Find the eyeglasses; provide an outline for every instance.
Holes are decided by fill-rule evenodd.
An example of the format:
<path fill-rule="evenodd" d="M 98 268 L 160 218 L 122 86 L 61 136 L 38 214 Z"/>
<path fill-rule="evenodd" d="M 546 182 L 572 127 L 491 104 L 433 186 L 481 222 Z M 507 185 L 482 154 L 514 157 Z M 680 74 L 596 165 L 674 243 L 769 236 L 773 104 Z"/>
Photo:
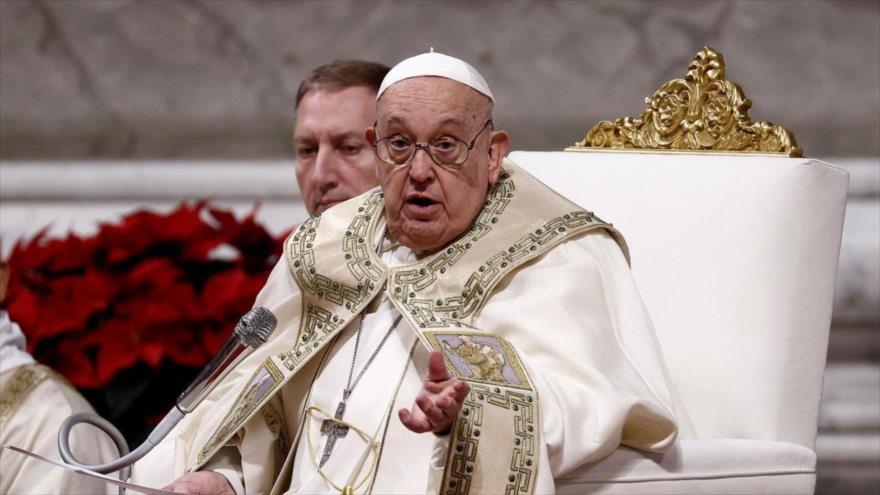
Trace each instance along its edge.
<path fill-rule="evenodd" d="M 379 160 L 389 165 L 404 165 L 410 163 L 419 149 L 424 149 L 435 163 L 442 166 L 460 166 L 466 161 L 478 138 L 487 127 L 494 126 L 491 119 L 484 124 L 480 130 L 469 143 L 451 136 L 444 136 L 436 139 L 429 143 L 423 143 L 415 142 L 410 139 L 399 134 L 383 137 L 376 132 L 377 138 L 372 144 Z"/>

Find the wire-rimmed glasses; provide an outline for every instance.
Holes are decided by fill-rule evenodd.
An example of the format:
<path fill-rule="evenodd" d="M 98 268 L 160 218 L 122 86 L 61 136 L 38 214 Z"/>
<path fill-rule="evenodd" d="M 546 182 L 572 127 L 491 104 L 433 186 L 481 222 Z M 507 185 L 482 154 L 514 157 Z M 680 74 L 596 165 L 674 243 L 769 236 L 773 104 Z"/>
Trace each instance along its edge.
<path fill-rule="evenodd" d="M 486 128 L 494 124 L 490 118 L 469 143 L 452 136 L 442 136 L 428 143 L 422 143 L 416 142 L 400 134 L 383 137 L 376 131 L 376 140 L 372 143 L 376 154 L 380 161 L 389 165 L 404 165 L 410 163 L 419 149 L 423 149 L 437 165 L 457 167 L 466 162 L 470 151 L 474 146 L 476 141 Z"/>

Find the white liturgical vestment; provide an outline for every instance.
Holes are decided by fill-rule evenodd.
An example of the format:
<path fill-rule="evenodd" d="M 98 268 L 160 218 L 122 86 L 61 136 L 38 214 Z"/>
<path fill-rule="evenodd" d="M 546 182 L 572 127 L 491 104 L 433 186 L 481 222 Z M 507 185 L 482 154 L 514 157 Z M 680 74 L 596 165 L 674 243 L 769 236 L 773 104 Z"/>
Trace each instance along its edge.
<path fill-rule="evenodd" d="M 421 381 L 427 370 L 428 350 L 419 344 L 414 348 L 412 364 L 409 357 L 418 338 L 407 322 L 400 321 L 356 385 L 347 401 L 345 419 L 381 442 L 386 426 L 394 426 L 393 434 L 400 439 L 400 449 L 414 458 L 430 459 L 434 435 L 400 435 L 396 409 L 409 406 L 421 387 Z M 330 415 L 334 414 L 347 384 L 357 332 L 360 322 L 359 318 L 347 326 L 328 355 L 325 365 L 316 377 L 308 405 L 318 407 Z M 327 436 L 321 433 L 321 418 L 311 417 L 308 430 L 310 435 L 303 434 L 297 445 L 297 451 L 303 453 L 294 459 L 290 490 L 295 493 L 333 493 L 333 488 L 319 474 L 315 467 L 327 442 Z M 383 293 L 374 312 L 365 312 L 365 318 L 352 380 L 356 378 L 400 313 Z M 362 453 L 369 446 L 354 432 L 349 432 L 339 440 L 324 468 L 330 478 L 344 485 L 356 469 Z M 427 486 L 429 464 L 424 463 L 419 468 L 407 470 L 394 469 L 395 476 L 377 478 L 373 488 L 376 493 L 393 493 L 405 486 Z M 390 267 L 416 260 L 408 248 L 398 245 L 382 254 L 382 258 Z M 313 458 L 310 454 L 309 443 L 320 447 Z M 366 475 L 371 465 L 366 462 L 361 477 Z M 396 380 L 402 376 L 403 380 L 398 393 Z M 361 493 L 368 487 L 366 482 L 357 493 Z"/>
<path fill-rule="evenodd" d="M 334 415 L 348 380 L 361 313 L 366 315 L 352 375 L 354 381 L 400 312 L 400 277 L 376 287 L 376 293 L 330 340 L 323 353 L 317 344 L 314 360 L 289 366 L 297 374 L 286 382 L 276 376 L 281 366 L 265 364 L 224 385 L 175 430 L 172 437 L 134 467 L 135 481 L 159 487 L 190 469 L 221 471 L 240 492 L 336 493 L 339 486 L 356 485 L 355 493 L 437 493 L 442 482 L 461 493 L 495 491 L 482 479 L 498 475 L 499 466 L 507 468 L 510 448 L 524 460 L 521 470 L 502 473 L 502 482 L 523 483 L 534 493 L 553 493 L 554 478 L 610 454 L 619 444 L 659 452 L 670 446 L 676 437 L 674 405 L 651 324 L 641 302 L 619 243 L 603 229 L 569 237 L 524 262 L 495 282 L 480 309 L 461 331 L 480 330 L 466 335 L 425 331 L 415 305 L 394 329 L 350 394 L 343 419 L 379 443 L 376 464 L 368 454 L 360 472 L 351 476 L 369 445 L 354 430 L 337 439 L 321 476 L 317 468 L 329 436 L 322 433 L 321 420 Z M 457 349 L 465 363 L 466 342 L 498 359 L 499 367 L 472 367 L 471 398 L 466 400 L 452 433 L 445 436 L 409 432 L 398 419 L 397 409 L 411 407 L 427 371 L 428 342 L 440 343 L 441 349 Z M 285 256 L 274 269 L 256 302 L 279 315 L 279 327 L 268 345 L 284 336 L 310 343 L 308 330 L 292 331 L 283 328 L 287 310 L 320 313 L 301 295 L 303 279 L 295 276 L 304 257 Z M 435 258 L 417 260 L 409 249 L 386 239 L 377 261 L 390 270 L 418 266 Z M 545 187 L 506 161 L 504 180 L 515 181 L 521 195 L 544 194 Z M 518 385 L 501 409 L 514 417 L 517 430 L 493 437 L 492 430 L 515 422 L 496 413 L 488 402 L 499 404 L 506 392 L 492 383 Z M 323 214 L 316 238 L 293 235 L 288 244 L 300 241 L 320 254 L 322 227 L 335 225 L 334 208 Z M 370 202 L 382 200 L 375 191 L 345 203 L 351 211 L 370 210 Z M 375 220 L 363 237 L 372 252 L 384 227 L 384 217 Z M 453 371 L 454 354 L 444 353 L 451 373 L 469 377 L 466 364 Z M 453 304 L 452 296 L 429 301 L 437 308 Z M 281 346 L 261 352 L 255 362 L 277 353 Z M 443 268 L 432 267 L 454 279 L 453 263 Z M 459 240 L 470 248 L 478 242 L 466 237 Z M 486 243 L 488 251 L 512 249 Z M 478 448 L 486 458 L 467 457 Z M 503 213 L 518 213 L 512 201 Z M 219 430 L 214 415 L 226 416 Z M 280 363 L 299 356 L 291 350 Z M 320 408 L 324 415 L 306 413 Z"/>
<path fill-rule="evenodd" d="M 7 443 L 60 461 L 57 445 L 58 430 L 62 422 L 71 414 L 94 411 L 70 384 L 47 368 L 35 363 L 31 356 L 25 352 L 25 340 L 17 325 L 9 319 L 6 311 L 0 311 L 0 495 L 85 494 L 89 495 L 116 493 L 116 489 L 102 482 L 51 466 L 38 460 L 1 447 Z M 70 442 L 74 455 L 85 462 L 97 464 L 108 462 L 118 457 L 116 447 L 106 435 L 92 425 L 82 425 L 72 430 Z"/>

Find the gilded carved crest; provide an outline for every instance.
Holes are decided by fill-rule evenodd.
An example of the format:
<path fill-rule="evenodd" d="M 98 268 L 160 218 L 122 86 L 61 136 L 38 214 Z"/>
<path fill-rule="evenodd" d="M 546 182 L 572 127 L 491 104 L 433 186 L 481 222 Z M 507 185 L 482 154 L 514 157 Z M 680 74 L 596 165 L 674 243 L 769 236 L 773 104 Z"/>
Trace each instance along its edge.
<path fill-rule="evenodd" d="M 725 79 L 725 63 L 722 55 L 707 46 L 696 55 L 683 79 L 675 79 L 664 84 L 646 101 L 647 107 L 640 118 L 625 117 L 610 121 L 602 121 L 593 126 L 584 138 L 566 151 L 580 151 L 593 148 L 775 153 L 796 157 L 804 156 L 791 131 L 770 122 L 753 122 L 747 113 L 752 104 L 738 85 Z"/>

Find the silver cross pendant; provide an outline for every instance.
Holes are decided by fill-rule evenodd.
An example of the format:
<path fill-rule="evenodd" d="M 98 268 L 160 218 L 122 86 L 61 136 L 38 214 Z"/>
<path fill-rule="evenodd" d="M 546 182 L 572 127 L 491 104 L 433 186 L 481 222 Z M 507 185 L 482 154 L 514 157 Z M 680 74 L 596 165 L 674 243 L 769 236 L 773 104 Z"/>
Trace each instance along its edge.
<path fill-rule="evenodd" d="M 350 428 L 340 423 L 345 411 L 345 399 L 339 403 L 333 419 L 325 419 L 322 423 L 321 430 L 321 434 L 327 435 L 327 438 L 320 462 L 318 467 L 323 467 L 331 455 L 337 439 L 345 437 Z"/>

